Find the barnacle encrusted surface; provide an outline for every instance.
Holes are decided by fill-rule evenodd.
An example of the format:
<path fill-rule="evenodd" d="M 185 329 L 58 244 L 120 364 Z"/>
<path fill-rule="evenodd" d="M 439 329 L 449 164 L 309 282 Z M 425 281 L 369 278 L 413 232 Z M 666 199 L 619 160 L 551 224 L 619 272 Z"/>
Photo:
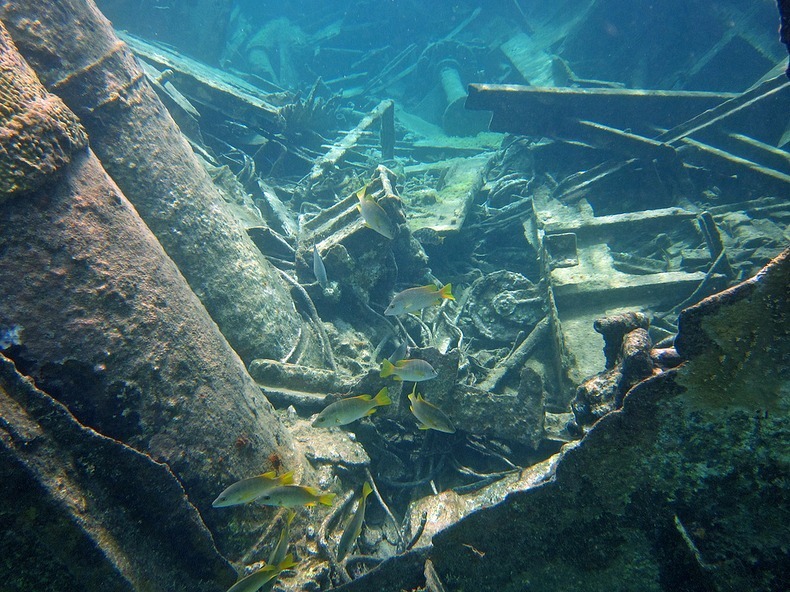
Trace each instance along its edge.
<path fill-rule="evenodd" d="M 0 199 L 7 195 L 30 191 L 42 185 L 48 177 L 69 162 L 73 153 L 87 146 L 87 136 L 76 117 L 59 98 L 47 92 L 34 73 L 19 54 L 4 27 L 0 23 Z"/>

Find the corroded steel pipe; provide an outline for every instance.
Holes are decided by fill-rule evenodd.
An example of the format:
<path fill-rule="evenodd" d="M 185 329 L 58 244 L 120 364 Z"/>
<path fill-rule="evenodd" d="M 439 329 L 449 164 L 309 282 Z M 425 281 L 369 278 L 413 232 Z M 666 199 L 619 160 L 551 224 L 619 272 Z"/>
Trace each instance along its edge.
<path fill-rule="evenodd" d="M 230 215 L 219 192 L 147 81 L 127 46 L 117 39 L 110 24 L 91 0 L 22 0 L 0 4 L 0 15 L 14 41 L 48 89 L 59 96 L 78 115 L 90 135 L 92 147 L 110 175 L 133 204 L 174 261 L 232 346 L 247 363 L 256 358 L 279 359 L 292 350 L 301 332 L 307 331 L 286 287 L 237 222 Z"/>
<path fill-rule="evenodd" d="M 261 472 L 275 453 L 287 467 L 298 469 L 301 458 L 293 450 L 293 441 L 172 260 L 90 150 L 76 118 L 57 97 L 48 94 L 19 55 L 0 24 L 0 156 L 4 173 L 0 201 L 0 351 L 47 393 L 62 402 L 81 423 L 168 464 L 183 485 L 191 502 L 199 509 L 225 552 L 241 553 L 256 540 L 262 517 L 249 515 L 231 528 L 226 516 L 212 510 L 211 501 L 228 483 Z M 15 172 L 22 170 L 37 176 L 27 187 Z"/>

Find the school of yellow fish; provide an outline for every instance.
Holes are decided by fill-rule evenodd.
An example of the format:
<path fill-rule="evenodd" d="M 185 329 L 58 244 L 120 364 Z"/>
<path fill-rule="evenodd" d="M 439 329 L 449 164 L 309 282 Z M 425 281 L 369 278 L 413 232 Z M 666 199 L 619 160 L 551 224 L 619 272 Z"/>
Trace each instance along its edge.
<path fill-rule="evenodd" d="M 337 494 L 323 492 L 316 488 L 293 483 L 293 472 L 288 472 L 278 476 L 274 470 L 260 475 L 240 480 L 223 490 L 211 505 L 220 508 L 253 503 L 289 508 L 289 513 L 277 542 L 263 568 L 239 580 L 227 592 L 251 592 L 271 590 L 282 572 L 297 565 L 292 554 L 287 553 L 289 543 L 290 527 L 296 513 L 292 508 L 322 504 L 331 506 Z M 439 375 L 426 360 L 402 358 L 397 354 L 395 360 L 384 359 L 381 364 L 380 377 L 415 383 L 408 397 L 411 412 L 416 419 L 420 430 L 434 430 L 446 433 L 455 433 L 455 426 L 441 409 L 425 400 L 417 390 L 417 383 L 435 378 Z M 375 413 L 376 408 L 392 404 L 386 385 L 374 396 L 366 394 L 344 398 L 330 404 L 319 413 L 311 424 L 315 427 L 334 427 L 346 425 Z M 425 308 L 439 304 L 446 299 L 455 300 L 449 283 L 440 288 L 433 284 L 407 289 L 395 295 L 384 313 L 388 317 L 418 312 Z M 359 202 L 358 209 L 365 225 L 388 239 L 395 238 L 397 228 L 366 186 L 356 192 Z M 337 560 L 342 561 L 354 547 L 362 529 L 368 496 L 373 490 L 372 486 L 365 482 L 356 509 L 347 519 L 336 552 Z M 320 286 L 325 289 L 328 283 L 326 270 L 315 245 L 313 251 L 313 271 Z"/>

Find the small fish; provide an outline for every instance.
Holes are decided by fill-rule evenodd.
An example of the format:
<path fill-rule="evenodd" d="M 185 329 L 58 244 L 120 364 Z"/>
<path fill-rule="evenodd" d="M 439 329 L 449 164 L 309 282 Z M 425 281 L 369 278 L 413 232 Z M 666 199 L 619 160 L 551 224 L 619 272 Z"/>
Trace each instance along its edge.
<path fill-rule="evenodd" d="M 393 352 L 388 359 L 393 364 L 396 362 L 405 358 L 407 354 L 408 349 L 407 344 L 405 340 L 402 340 Z"/>
<path fill-rule="evenodd" d="M 429 380 L 437 377 L 438 373 L 434 369 L 427 361 L 419 359 L 403 359 L 393 363 L 384 358 L 381 365 L 380 377 L 385 378 L 394 374 L 395 380 L 406 381 L 412 381 L 416 382 Z"/>
<path fill-rule="evenodd" d="M 320 503 L 331 507 L 336 494 L 332 493 L 324 493 L 316 488 L 292 484 L 288 484 L 274 488 L 266 492 L 255 500 L 264 505 L 284 507 L 313 506 Z"/>
<path fill-rule="evenodd" d="M 328 427 L 345 425 L 374 413 L 377 407 L 391 404 L 391 400 L 388 395 L 388 389 L 384 386 L 375 397 L 366 394 L 343 399 L 331 404 L 321 411 L 312 424 L 315 427 Z"/>
<path fill-rule="evenodd" d="M 273 582 L 282 572 L 295 566 L 296 564 L 292 554 L 288 554 L 279 564 L 273 565 L 266 565 L 261 569 L 243 578 L 231 587 L 227 592 L 256 592 L 263 586 L 268 583 Z"/>
<path fill-rule="evenodd" d="M 285 559 L 289 545 L 290 531 L 291 524 L 296 514 L 296 510 L 290 509 L 285 523 L 281 531 L 276 544 L 269 556 L 267 564 L 272 565 L 277 565 Z"/>
<path fill-rule="evenodd" d="M 421 394 L 416 393 L 416 382 L 412 393 L 407 396 L 410 402 L 410 410 L 420 423 L 419 429 L 424 430 L 431 429 L 447 433 L 453 433 L 456 431 L 449 418 L 436 406 L 424 400 Z"/>
<path fill-rule="evenodd" d="M 314 244 L 313 251 L 313 272 L 319 284 L 322 288 L 326 289 L 328 282 L 327 274 L 325 266 L 316 246 Z"/>
<path fill-rule="evenodd" d="M 372 492 L 372 488 L 369 483 L 365 482 L 363 486 L 362 493 L 356 512 L 352 515 L 346 523 L 342 536 L 337 548 L 337 560 L 341 562 L 353 548 L 361 532 L 364 520 L 364 516 L 366 508 L 366 498 Z"/>
<path fill-rule="evenodd" d="M 271 471 L 255 477 L 243 479 L 231 485 L 222 492 L 211 505 L 216 508 L 250 503 L 271 489 L 284 485 L 293 484 L 293 472 L 286 473 L 278 477 L 275 471 Z"/>
<path fill-rule="evenodd" d="M 357 207 L 361 215 L 367 226 L 388 239 L 393 239 L 395 234 L 390 218 L 385 211 L 372 197 L 366 194 L 367 187 L 362 187 L 356 194 L 360 202 Z"/>
<path fill-rule="evenodd" d="M 451 292 L 451 284 L 449 283 L 444 285 L 441 289 L 432 284 L 420 287 L 410 288 L 403 291 L 397 294 L 393 297 L 392 301 L 384 313 L 385 315 L 394 316 L 418 311 L 429 306 L 437 304 L 443 299 L 456 300 Z"/>

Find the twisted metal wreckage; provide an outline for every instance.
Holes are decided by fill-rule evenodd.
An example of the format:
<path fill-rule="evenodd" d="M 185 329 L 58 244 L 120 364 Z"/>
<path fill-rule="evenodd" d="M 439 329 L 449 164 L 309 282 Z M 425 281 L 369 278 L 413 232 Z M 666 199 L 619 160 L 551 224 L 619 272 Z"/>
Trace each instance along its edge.
<path fill-rule="evenodd" d="M 392 590 L 466 585 L 502 590 L 504 573 L 555 584 L 563 577 L 530 560 L 538 551 L 524 532 L 542 532 L 553 560 L 575 569 L 601 561 L 587 542 L 603 536 L 614 549 L 620 581 L 645 582 L 631 566 L 647 564 L 668 587 L 678 577 L 700 586 L 779 581 L 782 569 L 744 572 L 728 541 L 743 538 L 740 513 L 724 520 L 707 511 L 729 495 L 681 461 L 678 475 L 644 485 L 657 499 L 639 494 L 639 463 L 672 464 L 650 439 L 686 442 L 705 429 L 711 443 L 732 441 L 752 429 L 779 435 L 787 391 L 770 382 L 734 408 L 720 404 L 704 381 L 731 398 L 740 379 L 786 364 L 787 286 L 786 221 L 790 217 L 788 135 L 771 117 L 789 102 L 790 84 L 778 65 L 743 92 L 637 91 L 579 76 L 551 51 L 557 35 L 584 34 L 580 19 L 560 28 L 519 25 L 496 49 L 511 75 L 532 86 L 471 84 L 466 98 L 463 35 L 483 20 L 478 9 L 420 54 L 413 43 L 375 68 L 368 56 L 358 68 L 381 73 L 353 92 L 319 79 L 304 96 L 250 82 L 128 33 L 115 33 L 92 2 L 68 0 L 55 3 L 7 3 L 0 8 L 3 106 L 1 277 L 27 279 L 0 287 L 1 514 L 15 537 L 2 539 L 4 580 L 17 584 L 116 589 L 226 589 L 236 580 L 235 566 L 257 566 L 286 520 L 285 514 L 255 504 L 222 512 L 210 503 L 230 483 L 270 469 L 342 494 L 332 508 L 303 510 L 287 525 L 299 562 L 280 585 Z M 409 412 L 408 386 L 381 378 L 378 363 L 392 354 L 427 361 L 438 376 L 414 388 L 451 418 L 456 434 L 418 433 Z M 335 399 L 377 392 L 386 383 L 393 403 L 347 430 L 317 430 L 307 419 Z M 434 81 L 441 131 L 402 109 L 386 92 L 412 75 Z M 457 298 L 403 317 L 382 314 L 394 291 L 451 280 Z M 357 553 L 337 561 L 342 520 L 364 481 L 374 493 Z M 392 239 L 374 231 L 359 214 L 360 188 L 381 207 L 394 229 Z M 755 527 L 767 540 L 754 547 L 765 565 L 781 565 L 781 545 L 772 543 L 773 522 Z M 755 473 L 738 491 L 746 507 L 758 506 L 772 484 Z M 750 43 L 762 58 L 778 54 L 745 28 L 729 37 Z M 715 354 L 725 361 L 726 385 L 703 364 Z M 702 78 L 705 64 L 733 49 L 719 43 L 694 70 Z M 491 134 L 480 134 L 476 110 L 492 111 Z M 648 550 L 656 536 L 672 549 L 672 559 Z M 735 451 L 720 461 L 743 470 L 750 462 Z M 761 275 L 706 301 L 708 296 L 750 277 L 777 256 Z M 773 468 L 776 452 L 765 444 L 759 466 Z M 363 112 L 347 103 L 353 96 L 372 96 Z M 314 276 L 315 256 L 324 264 L 326 283 Z M 701 536 L 715 518 L 721 531 Z M 247 42 L 260 57 L 269 47 Z M 604 3 L 588 2 L 587 15 Z"/>

